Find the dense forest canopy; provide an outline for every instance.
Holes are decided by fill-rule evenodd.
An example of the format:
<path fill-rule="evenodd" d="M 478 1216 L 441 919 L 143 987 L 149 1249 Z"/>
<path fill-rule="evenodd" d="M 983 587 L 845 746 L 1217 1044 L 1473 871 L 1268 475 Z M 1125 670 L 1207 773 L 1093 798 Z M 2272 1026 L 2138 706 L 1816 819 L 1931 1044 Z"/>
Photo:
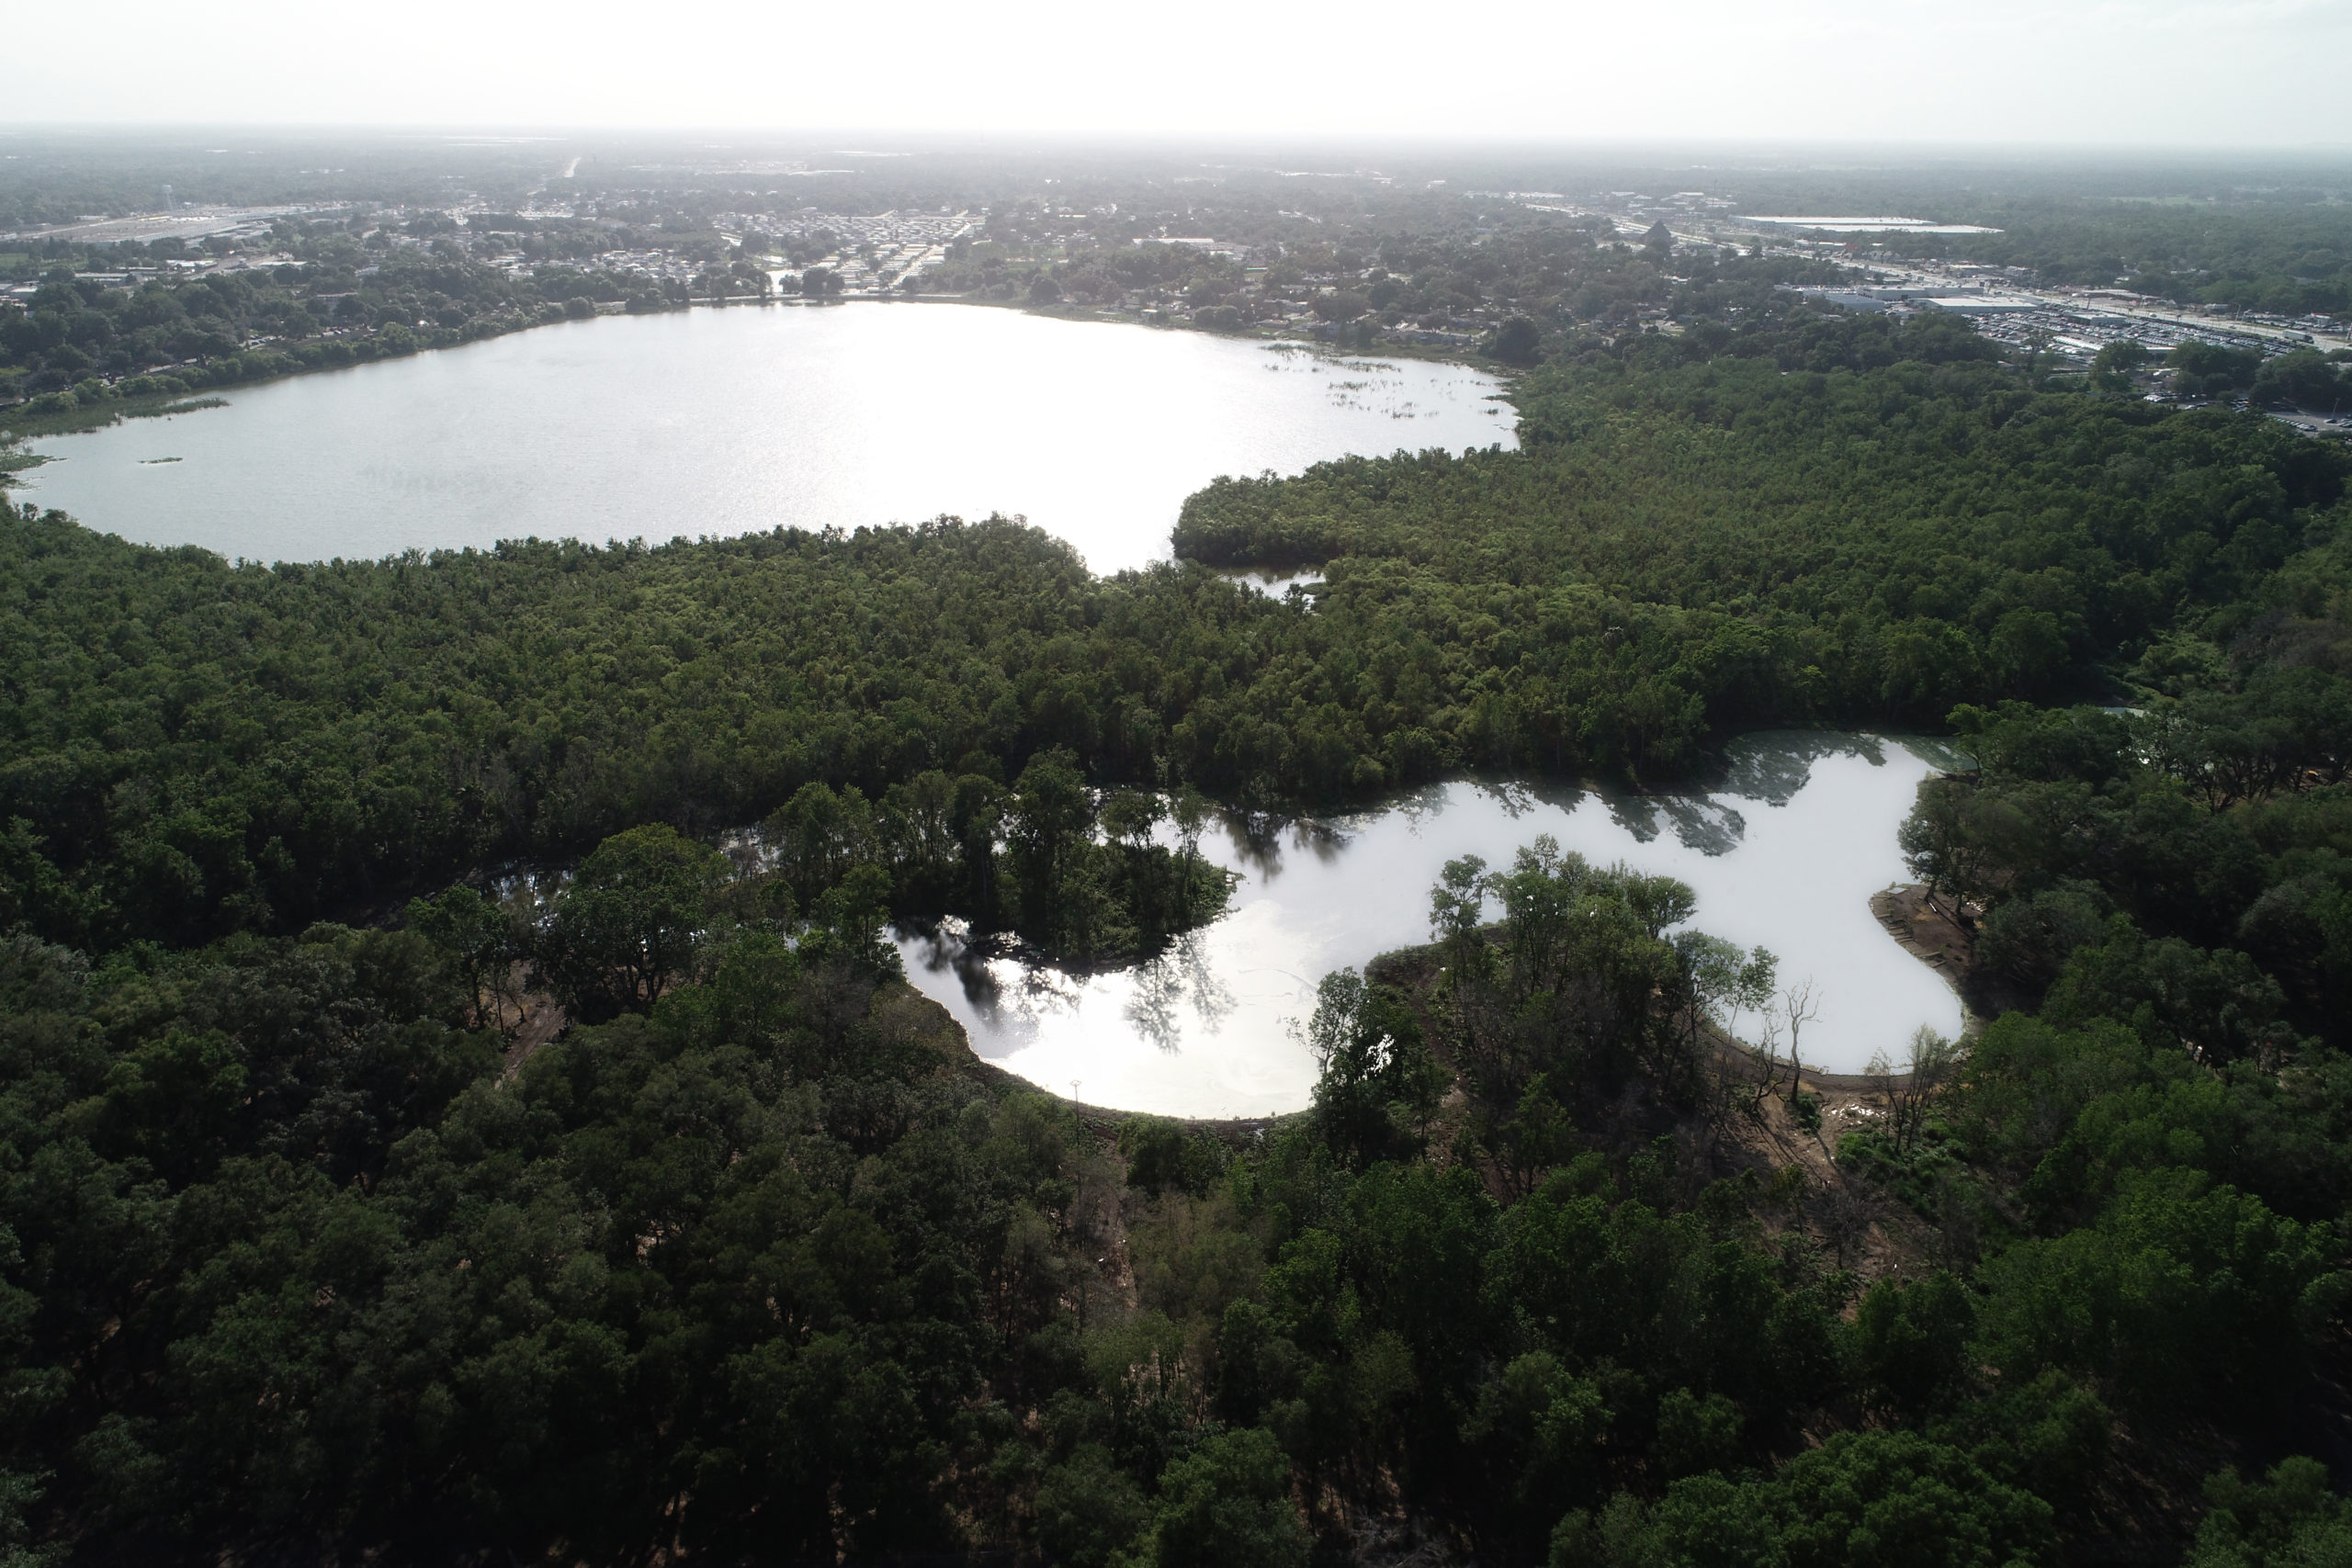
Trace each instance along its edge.
<path fill-rule="evenodd" d="M 1332 799 L 1469 765 L 1666 779 L 1702 767 L 1709 739 L 1754 724 L 1830 721 L 1935 725 L 1954 704 L 2125 692 L 2182 660 L 2221 666 L 2274 584 L 2332 535 L 2347 466 L 2343 453 L 2265 421 L 2037 386 L 1957 323 L 1826 315 L 1736 275 L 1713 286 L 1715 320 L 1678 337 L 1632 336 L 1537 372 L 1522 389 L 1522 451 L 1346 460 L 1291 479 L 1223 479 L 1185 505 L 1177 552 L 1214 565 L 1320 563 L 1329 581 L 1312 595 L 1272 601 L 1184 563 L 1100 581 L 1053 540 L 1003 522 L 602 548 L 541 542 L 371 563 L 232 567 L 199 550 L 139 549 L 49 515 L 13 514 L 4 530 L 7 707 L 0 769 L 9 907 L 51 939 L 98 945 L 281 929 L 501 856 L 574 854 L 623 826 L 662 818 L 699 832 L 759 819 L 811 782 L 881 795 L 930 772 L 1011 783 L 1036 752 L 1064 747 L 1094 784 L 1193 784 L 1254 805 Z"/>
<path fill-rule="evenodd" d="M 1600 300 L 1601 333 L 1558 323 L 1531 347 L 1519 451 L 1404 455 L 1212 484 L 1184 507 L 1175 562 L 1103 581 L 1045 534 L 1004 520 L 602 547 L 560 543 L 275 568 L 130 545 L 25 507 L 0 515 L 0 1541 L 12 1563 L 212 1558 L 860 1561 L 993 1552 L 1091 1567 L 1378 1561 L 1970 1568 L 2177 1555 L 2204 1568 L 2335 1562 L 2352 1533 L 2340 1495 L 2352 1092 L 2342 998 L 2352 979 L 2352 461 L 2256 413 L 2160 409 L 2117 384 L 2009 362 L 1956 321 L 1854 317 L 1788 294 L 1783 263 L 1604 253 L 1583 238 L 1525 243 L 1497 278 L 1670 294 L 1678 333 Z M 1259 812 L 1338 801 L 1467 767 L 1688 780 L 1731 732 L 1764 723 L 1950 728 L 1978 765 L 1926 785 L 1901 842 L 1985 1026 L 1965 1043 L 1917 1037 L 1838 1126 L 1789 1064 L 1805 1005 L 1770 958 L 1708 937 L 1688 887 L 1532 843 L 1507 866 L 1456 861 L 1426 898 L 1431 943 L 1326 979 L 1303 1033 L 1322 1065 L 1311 1111 L 1260 1129 L 1089 1114 L 990 1073 L 898 973 L 888 920 L 950 915 L 1077 960 L 1138 953 L 1216 914 L 1227 887 L 1196 853 L 1209 799 Z M 1476 255 L 1435 240 L 1398 243 L 1400 289 Z M 1311 567 L 1321 581 L 1272 598 L 1212 566 Z M 520 857 L 545 872 L 522 897 L 487 874 Z"/>

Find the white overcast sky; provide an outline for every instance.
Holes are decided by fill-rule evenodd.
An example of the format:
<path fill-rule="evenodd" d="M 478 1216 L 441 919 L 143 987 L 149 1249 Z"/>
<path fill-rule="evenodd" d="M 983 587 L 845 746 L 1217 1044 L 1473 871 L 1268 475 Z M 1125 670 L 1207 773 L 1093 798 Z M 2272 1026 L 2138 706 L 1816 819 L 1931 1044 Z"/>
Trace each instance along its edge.
<path fill-rule="evenodd" d="M 108 0 L 48 5 L 8 5 L 0 120 L 25 122 L 739 128 L 1361 136 L 1851 139 L 2180 147 L 2352 147 L 2352 0 L 1472 0 L 1450 5 L 1378 0 L 1197 0 L 1154 6 L 952 3 L 684 5 L 443 0 L 356 7 L 300 0 Z"/>

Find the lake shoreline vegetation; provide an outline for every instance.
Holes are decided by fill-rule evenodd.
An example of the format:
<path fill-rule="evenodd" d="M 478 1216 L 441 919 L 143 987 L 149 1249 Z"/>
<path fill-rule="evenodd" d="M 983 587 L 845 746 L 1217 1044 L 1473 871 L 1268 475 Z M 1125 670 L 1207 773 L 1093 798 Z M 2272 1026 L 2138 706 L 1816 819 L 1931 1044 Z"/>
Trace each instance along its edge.
<path fill-rule="evenodd" d="M 848 274 L 862 279 L 861 298 L 962 299 L 1052 313 L 1226 331 L 1264 318 L 1350 346 L 1367 337 L 1339 307 L 1371 308 L 1354 293 L 1321 286 L 1334 266 L 1351 281 L 1363 239 L 1328 243 L 1318 218 L 1245 197 L 1227 217 L 1287 259 L 1255 283 L 1227 258 L 1164 236 L 1166 220 L 1191 215 L 1136 205 L 1151 183 L 1096 205 L 1095 233 L 1062 234 L 1057 204 L 962 171 L 917 176 L 948 184 L 926 192 L 878 187 L 854 197 L 839 223 L 854 230 L 858 212 L 927 211 L 932 199 L 982 197 L 975 229 L 949 243 L 942 265 L 899 270 L 863 242 L 755 192 L 675 188 L 652 169 L 597 167 L 552 179 L 503 166 L 496 152 L 472 153 L 481 194 L 453 205 L 445 177 L 379 168 L 353 185 L 276 167 L 277 152 L 238 171 L 161 165 L 97 181 L 85 153 L 66 157 L 71 193 L 45 185 L 41 153 L 0 178 L 0 220 L 53 222 L 70 201 L 122 215 L 139 210 L 153 179 L 180 180 L 183 197 L 217 202 L 295 201 L 257 223 L 201 238 L 113 241 L 28 232 L 0 256 L 0 276 L 39 284 L 0 312 L 0 423 L 44 434 L 106 423 L 122 404 L 190 387 L 226 387 L 456 344 L 582 315 L 777 300 L 780 289 L 816 301 L 839 300 Z M 1494 272 L 1454 234 L 1437 242 L 1417 284 L 1372 287 L 1385 309 L 1400 288 L 1425 315 L 1483 309 Z M 1617 265 L 1584 228 L 1542 215 L 1545 301 L 1564 287 L 1556 265 L 1606 271 Z M 1446 233 L 1468 217 L 1456 197 L 1405 199 L 1396 215 L 1425 231 Z M 1439 333 L 1454 357 L 1479 353 L 1474 333 Z M 1585 290 L 1584 306 L 1614 309 L 1623 289 Z M 1388 337 L 1396 353 L 1421 354 L 1427 344 Z M 1230 301 L 1246 288 L 1261 308 L 1244 312 Z"/>
<path fill-rule="evenodd" d="M 370 327 L 322 331 L 294 288 L 256 286 L 239 274 L 216 274 L 225 288 L 150 283 L 119 310 L 122 329 L 89 305 L 89 295 L 113 304 L 112 292 L 102 286 L 74 290 L 86 302 L 79 310 L 60 310 L 73 284 L 69 268 L 59 268 L 32 302 L 36 310 L 0 323 L 0 344 L 20 355 L 53 336 L 44 360 L 54 362 L 73 344 L 76 319 L 86 315 L 106 324 L 88 335 L 111 343 L 119 334 L 141 344 L 126 363 L 151 367 L 108 378 L 95 375 L 0 408 L 0 426 L 17 438 L 82 432 L 136 418 L 219 404 L 204 394 L 458 346 L 535 327 L 593 318 L 598 311 L 585 292 L 556 299 L 502 299 L 490 313 L 475 314 L 469 300 L 440 310 L 448 325 L 418 316 L 411 326 L 401 300 L 354 307 L 337 301 L 342 315 L 374 312 L 386 318 Z M 505 295 L 521 294 L 503 276 L 482 268 L 442 267 L 433 275 L 437 288 L 466 288 Z M 626 297 L 623 307 L 634 313 L 687 308 L 685 299 L 639 292 Z M 236 338 L 264 324 L 286 333 L 239 346 Z M 303 276 L 306 288 L 338 279 Z M 549 286 L 584 287 L 568 276 Z M 147 331 L 122 330 L 153 320 Z"/>
<path fill-rule="evenodd" d="M 258 238 L 83 244 L 65 240 L 25 241 L 40 288 L 0 313 L 0 429 L 32 436 L 97 428 L 177 397 L 448 347 L 559 321 L 710 304 L 844 303 L 843 272 L 874 252 L 826 229 L 790 238 L 713 228 L 707 194 L 639 190 L 598 204 L 582 186 L 568 193 L 583 209 L 627 211 L 627 220 L 503 211 L 468 214 L 365 202 L 347 218 L 281 216 Z M 1336 235 L 1312 214 L 1266 211 L 1250 200 L 1224 216 L 1281 260 L 1247 268 L 1222 253 L 1141 231 L 1125 249 L 1099 235 L 1060 236 L 1052 204 L 1016 198 L 989 205 L 975 232 L 949 243 L 939 265 L 879 279 L 854 302 L 948 300 L 1058 317 L 1253 335 L 1329 349 L 1464 362 L 1507 373 L 1533 364 L 1579 323 L 1605 333 L 1637 331 L 1662 312 L 1675 279 L 1667 247 L 1612 243 L 1605 221 L 1520 212 L 1496 243 L 1443 197 L 1404 204 L 1401 224 L 1357 215 Z M 678 263 L 656 275 L 605 267 L 599 256 L 660 254 Z M 1838 271 L 1823 263 L 1781 262 L 1783 276 L 1829 282 Z M 239 268 L 185 274 L 160 270 L 222 264 Z"/>
<path fill-rule="evenodd" d="M 2156 408 L 2130 387 L 2009 360 L 1959 321 L 1833 313 L 1780 289 L 1778 264 L 1734 256 L 1688 266 L 1670 333 L 1559 328 L 1516 385 L 1520 449 L 1394 455 L 1212 484 L 1185 503 L 1171 562 L 1103 580 L 1045 534 L 1004 520 L 589 547 L 571 541 L 273 568 L 128 544 L 23 506 L 0 519 L 0 1551 L 28 1563 L 217 1560 L 995 1561 L 1141 1568 L 1412 1561 L 1617 1568 L 1983 1568 L 2127 1561 L 2282 1568 L 2345 1553 L 2352 1137 L 2352 457 L 2250 412 Z M 1303 1032 L 1321 1068 L 1310 1109 L 1256 1128 L 1084 1112 L 989 1071 L 899 973 L 889 919 L 948 914 L 1079 961 L 1114 962 L 1215 917 L 1226 885 L 1193 852 L 1207 807 L 1285 811 L 1482 768 L 1666 784 L 1754 728 L 1832 724 L 1948 732 L 1975 763 L 1923 785 L 1901 851 L 1966 954 L 1981 1032 L 1894 1042 L 1859 1087 L 1803 1077 L 1804 981 L 1710 936 L 1689 887 L 1530 843 L 1508 866 L 1457 861 L 1427 890 L 1431 943 L 1324 979 Z M 1216 575 L 1236 566 L 1313 568 L 1318 587 L 1273 598 Z M 571 869 L 518 894 L 482 872 L 520 856 Z"/>
<path fill-rule="evenodd" d="M 572 854 L 648 814 L 701 833 L 758 818 L 808 782 L 880 791 L 981 753 L 1003 774 L 1062 745 L 1096 786 L 1182 781 L 1245 807 L 1335 800 L 1478 766 L 1666 783 L 1700 766 L 1712 738 L 1773 724 L 1938 724 L 1956 704 L 2128 694 L 2182 660 L 2219 671 L 2246 592 L 2327 537 L 2346 460 L 2268 422 L 2040 385 L 1957 323 L 1825 317 L 1753 283 L 1738 329 L 1593 347 L 1521 383 L 1521 450 L 1343 460 L 1292 479 L 1219 479 L 1183 506 L 1175 563 L 1097 581 L 1060 545 L 1003 521 L 602 547 L 534 542 L 388 561 L 231 568 L 199 549 L 137 550 L 51 514 L 13 519 L 8 554 L 24 619 L 17 667 L 41 671 L 11 801 L 59 888 L 122 859 L 103 801 L 124 777 L 144 776 L 142 820 L 172 818 L 171 790 L 189 788 L 188 846 L 141 852 L 179 868 L 144 890 L 80 889 L 85 932 L 100 941 L 107 907 L 149 904 L 123 931 L 184 940 L 243 899 L 306 919 L 384 881 L 447 874 L 516 854 Z M 93 663 L 81 605 L 130 593 L 153 631 Z M 1305 604 L 1252 592 L 1204 569 L 1316 564 L 1323 581 Z M 107 741 L 68 698 L 113 682 L 139 715 Z M 317 773 L 306 785 L 261 751 L 291 746 Z"/>
<path fill-rule="evenodd" d="M 913 292 L 861 299 L 778 297 L 751 279 L 741 279 L 745 294 L 702 299 L 677 288 L 656 295 L 569 273 L 540 279 L 545 287 L 581 292 L 502 315 L 459 317 L 458 325 L 436 327 L 423 319 L 413 329 L 401 321 L 320 342 L 269 342 L 231 355 L 216 342 L 205 343 L 197 357 L 113 378 L 91 375 L 69 385 L 0 404 L 0 444 L 98 430 L 122 422 L 223 406 L 226 400 L 207 393 L 256 387 L 308 374 L 346 369 L 421 353 L 450 349 L 534 328 L 587 320 L 609 313 L 644 314 L 702 306 L 793 308 L 924 304 L 1010 310 L 1057 320 L 1234 334 L 1255 324 L 1210 314 L 1160 318 L 1158 312 L 1102 310 L 1066 302 L 1058 292 L 1040 298 L 992 299 L 984 292 Z M 1529 361 L 1522 352 L 1498 356 L 1474 344 L 1435 345 L 1383 335 L 1309 333 L 1270 326 L 1255 334 L 1265 340 L 1356 358 L 1367 354 L 1468 365 L 1509 378 Z M 0 490 L 21 468 L 0 467 Z M 17 334 L 31 342 L 43 324 L 22 327 Z"/>

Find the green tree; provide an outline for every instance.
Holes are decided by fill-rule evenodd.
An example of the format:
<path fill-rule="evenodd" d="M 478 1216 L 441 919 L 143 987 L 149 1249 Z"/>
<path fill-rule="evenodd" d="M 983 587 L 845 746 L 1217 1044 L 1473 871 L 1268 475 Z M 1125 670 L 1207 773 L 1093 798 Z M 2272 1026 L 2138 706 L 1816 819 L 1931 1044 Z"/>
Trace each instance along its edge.
<path fill-rule="evenodd" d="M 1655 1561 L 1708 1568 L 1745 1568 L 1758 1562 L 1782 1562 L 1800 1568 L 2012 1568 L 2056 1561 L 2051 1509 L 2033 1495 L 1994 1480 L 1962 1451 L 1905 1432 L 1843 1432 L 1782 1465 L 1769 1480 L 1734 1483 L 1711 1474 L 1678 1482 L 1658 1504 L 1640 1540 Z"/>
<path fill-rule="evenodd" d="M 2191 339 L 2176 346 L 2167 355 L 2167 364 L 2176 371 L 2175 386 L 2186 395 L 2205 397 L 2224 395 L 2237 389 L 2253 386 L 2263 358 L 2256 350 L 2238 350 Z"/>
<path fill-rule="evenodd" d="M 2335 1494 L 2324 1466 L 2312 1458 L 2299 1455 L 2280 1461 L 2261 1483 L 2243 1480 L 2233 1468 L 2210 1478 L 2205 1490 L 2210 1507 L 2187 1562 L 2188 1568 L 2315 1568 L 2352 1561 L 2352 1506 Z"/>
<path fill-rule="evenodd" d="M 41 1477 L 13 1471 L 0 1471 L 0 1568 L 47 1568 L 62 1561 L 69 1549 L 68 1542 L 36 1544 L 28 1539 L 31 1532 L 24 1514 L 42 1497 Z"/>
<path fill-rule="evenodd" d="M 2253 379 L 2249 398 L 2260 406 L 2295 408 L 2335 415 L 2352 403 L 2352 383 L 2339 367 L 2315 349 L 2299 349 L 2265 360 Z"/>
<path fill-rule="evenodd" d="M 1917 1418 L 1967 1393 L 1971 1365 L 1967 1349 L 1975 1325 L 1975 1304 L 1963 1280 L 1942 1270 L 1909 1282 L 1882 1278 L 1864 1294 L 1855 1319 L 1854 1345 L 1859 1371 L 1865 1383 L 1907 1416 Z"/>
<path fill-rule="evenodd" d="M 1069 1460 L 1049 1469 L 1039 1486 L 1035 1503 L 1038 1541 L 1055 1557 L 1078 1568 L 1102 1568 L 1135 1541 L 1152 1517 L 1141 1490 L 1113 1461 L 1110 1450 L 1099 1444 L 1080 1444 Z"/>
<path fill-rule="evenodd" d="M 1899 830 L 1899 843 L 1909 873 L 1944 898 L 1955 921 L 1972 927 L 1995 890 L 2017 832 L 2015 812 L 2005 800 L 1980 793 L 1970 780 L 1937 778 L 1921 783 L 1917 807 Z"/>
<path fill-rule="evenodd" d="M 718 852 L 685 838 L 664 824 L 633 829 L 606 840 L 586 857 L 562 892 L 539 940 L 537 968 L 576 1016 L 595 1020 L 624 1011 L 647 1011 L 670 987 L 692 976 L 704 938 L 711 897 L 728 875 L 728 863 Z"/>
<path fill-rule="evenodd" d="M 2114 394 L 2128 395 L 2137 391 L 2133 377 L 2150 362 L 2151 355 L 2144 344 L 2136 339 L 2126 338 L 2113 341 L 2102 345 L 2094 357 L 2091 367 L 2091 382 L 2101 390 Z"/>
<path fill-rule="evenodd" d="M 473 1028 L 494 1028 L 511 1040 L 521 1021 L 517 964 L 527 953 L 526 937 L 511 915 L 474 889 L 460 883 L 431 900 L 412 900 L 406 912 L 409 927 L 447 955 L 469 1000 L 469 1021 Z"/>
<path fill-rule="evenodd" d="M 1562 1498 L 1591 1492 L 1599 1474 L 1604 1438 L 1613 1417 L 1597 1383 L 1572 1376 L 1551 1351 L 1535 1350 L 1514 1359 L 1478 1391 L 1476 1405 L 1463 1427 L 1463 1438 L 1487 1462 L 1508 1476 L 1506 1506 L 1535 1533 L 1550 1529 Z"/>
<path fill-rule="evenodd" d="M 1086 890 L 1079 886 L 1087 874 L 1094 810 L 1091 793 L 1069 751 L 1057 750 L 1033 756 L 1016 782 L 1004 818 L 1018 899 L 1024 927 L 1051 942 L 1068 935 L 1078 924 L 1079 905 Z"/>
<path fill-rule="evenodd" d="M 1444 1088 L 1444 1074 L 1429 1056 L 1411 1010 L 1364 983 L 1351 968 L 1328 975 L 1318 986 L 1317 1005 L 1304 1035 L 1319 1066 L 1312 1112 L 1318 1134 L 1336 1156 L 1355 1166 L 1409 1156 L 1419 1148 L 1422 1131 Z"/>
<path fill-rule="evenodd" d="M 1290 1495 L 1289 1464 L 1272 1434 L 1261 1428 L 1244 1428 L 1210 1437 L 1194 1452 L 1170 1464 L 1162 1475 L 1145 1560 L 1159 1568 L 1305 1568 L 1310 1541 Z"/>
<path fill-rule="evenodd" d="M 1537 363 L 1541 359 L 1540 332 L 1535 322 L 1524 315 L 1515 314 L 1507 318 L 1491 333 L 1487 344 L 1487 353 L 1509 364 L 1525 366 Z"/>
<path fill-rule="evenodd" d="M 2346 1279 L 2328 1268 L 2324 1245 L 2307 1227 L 2276 1216 L 2256 1199 L 2193 1169 L 2159 1168 L 2123 1175 L 2114 1202 L 2096 1225 L 2020 1243 L 1984 1266 L 1980 1349 L 2007 1378 L 2027 1379 L 2052 1368 L 2103 1381 L 2120 1401 L 2148 1408 L 2190 1399 L 2217 1411 L 2265 1407 L 2303 1366 L 2307 1337 L 2344 1299 Z"/>

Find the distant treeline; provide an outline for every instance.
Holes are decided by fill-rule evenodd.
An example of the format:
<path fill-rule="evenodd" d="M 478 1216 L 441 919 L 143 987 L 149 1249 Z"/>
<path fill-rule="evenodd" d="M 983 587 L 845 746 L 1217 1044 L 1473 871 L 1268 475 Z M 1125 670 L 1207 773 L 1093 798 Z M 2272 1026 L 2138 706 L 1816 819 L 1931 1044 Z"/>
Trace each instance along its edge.
<path fill-rule="evenodd" d="M 1579 326 L 1615 333 L 1697 300 L 1721 279 L 1828 282 L 1840 275 L 1826 263 L 1674 253 L 1671 236 L 1661 232 L 1640 247 L 1613 241 L 1599 220 L 1530 220 L 1524 217 L 1494 233 L 1369 228 L 1334 239 L 1293 237 L 1253 268 L 1213 251 L 1161 243 L 1056 251 L 1018 243 L 1019 228 L 992 221 L 989 238 L 951 246 L 946 263 L 921 276 L 918 287 L 1049 306 L 1063 302 L 1105 309 L 1164 307 L 1196 326 L 1223 332 L 1284 323 L 1304 313 L 1322 334 L 1362 347 L 1397 329 L 1435 331 L 1508 364 L 1527 366 L 1561 348 Z"/>
<path fill-rule="evenodd" d="M 463 343 L 595 311 L 606 300 L 637 311 L 675 308 L 689 298 L 687 285 L 583 268 L 566 254 L 590 244 L 613 249 L 628 237 L 586 229 L 573 244 L 535 245 L 543 254 L 531 274 L 519 277 L 469 256 L 436 234 L 431 219 L 378 228 L 364 219 L 346 223 L 281 223 L 277 241 L 297 263 L 150 280 L 127 289 L 105 278 L 125 267 L 162 265 L 188 254 L 179 241 L 86 249 L 49 262 L 27 303 L 0 306 L 0 397 L 26 400 L 4 412 L 8 423 L 39 425 L 103 417 L 119 405 L 316 369 L 334 368 Z M 404 226 L 422 243 L 394 247 L 389 239 Z"/>
<path fill-rule="evenodd" d="M 2000 227 L 1996 235 L 1887 239 L 1900 249 L 1928 246 L 1937 254 L 2030 267 L 2046 282 L 2092 288 L 2121 287 L 2175 300 L 2296 315 L 2312 313 L 2352 318 L 2352 209 L 2315 188 L 2288 188 L 2259 197 L 2234 190 L 2172 200 L 2053 198 L 1986 202 L 1963 198 L 1955 205 L 1969 220 Z"/>

